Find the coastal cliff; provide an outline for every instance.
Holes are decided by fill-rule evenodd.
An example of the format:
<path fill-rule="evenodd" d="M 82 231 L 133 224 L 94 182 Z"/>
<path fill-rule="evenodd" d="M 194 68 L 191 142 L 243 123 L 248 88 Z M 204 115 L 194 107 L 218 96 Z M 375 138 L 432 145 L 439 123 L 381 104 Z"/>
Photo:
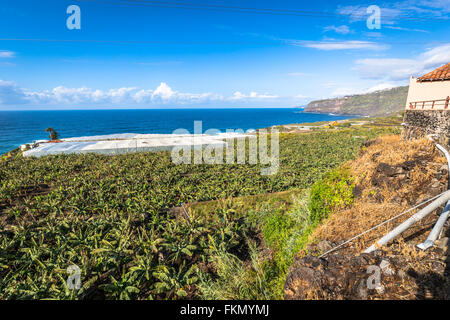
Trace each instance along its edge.
<path fill-rule="evenodd" d="M 372 93 L 357 95 L 347 96 L 339 98 L 311 101 L 304 110 L 306 112 L 325 113 L 344 114 L 355 114 L 371 116 L 389 115 L 395 113 L 404 109 L 408 92 L 408 86 L 403 86 L 385 90 L 377 91 Z"/>

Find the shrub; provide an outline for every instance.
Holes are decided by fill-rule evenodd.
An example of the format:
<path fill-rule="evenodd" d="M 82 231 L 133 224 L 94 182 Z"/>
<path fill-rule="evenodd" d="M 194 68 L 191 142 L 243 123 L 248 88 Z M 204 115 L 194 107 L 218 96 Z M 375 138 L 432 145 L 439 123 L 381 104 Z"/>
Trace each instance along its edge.
<path fill-rule="evenodd" d="M 332 210 L 345 207 L 349 205 L 353 202 L 353 195 L 354 183 L 352 178 L 350 175 L 348 168 L 338 168 L 327 174 L 324 179 L 317 181 L 313 186 L 311 192 L 311 198 L 309 206 L 311 222 L 317 224 L 329 216 Z"/>
<path fill-rule="evenodd" d="M 241 300 L 245 299 L 258 300 L 264 300 L 273 298 L 272 288 L 267 285 L 270 280 L 267 273 L 264 269 L 264 260 L 253 243 L 249 240 L 250 260 L 250 264 L 247 265 L 234 255 L 222 250 L 215 251 L 211 260 L 217 273 L 215 277 L 203 272 L 199 272 L 199 282 L 197 285 L 200 292 L 200 298 L 210 300 Z"/>

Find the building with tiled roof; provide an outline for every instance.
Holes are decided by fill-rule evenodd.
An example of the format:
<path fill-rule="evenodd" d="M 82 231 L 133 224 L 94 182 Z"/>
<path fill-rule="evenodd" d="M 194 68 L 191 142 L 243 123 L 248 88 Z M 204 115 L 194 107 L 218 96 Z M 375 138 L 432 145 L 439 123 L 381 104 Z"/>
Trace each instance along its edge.
<path fill-rule="evenodd" d="M 450 80 L 450 63 L 447 63 L 447 64 L 425 75 L 418 78 L 417 81 L 423 82 L 426 81 L 441 81 Z"/>
<path fill-rule="evenodd" d="M 431 134 L 436 136 L 441 142 L 450 146 L 450 63 L 448 63 L 418 78 L 411 77 L 410 82 L 408 95 L 405 108 L 404 126 L 403 135 L 406 138 L 417 138 L 422 136 Z"/>
<path fill-rule="evenodd" d="M 444 110 L 449 108 L 448 102 L 448 98 L 450 95 L 450 63 L 446 64 L 416 79 L 412 76 L 410 80 L 409 91 L 406 106 L 406 110 L 414 110 L 418 109 L 423 110 Z"/>

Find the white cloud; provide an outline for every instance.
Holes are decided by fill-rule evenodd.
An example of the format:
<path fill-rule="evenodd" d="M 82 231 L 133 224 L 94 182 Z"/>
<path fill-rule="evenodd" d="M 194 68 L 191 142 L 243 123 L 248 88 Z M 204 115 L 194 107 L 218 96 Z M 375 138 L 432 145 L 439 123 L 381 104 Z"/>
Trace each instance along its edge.
<path fill-rule="evenodd" d="M 414 59 L 361 59 L 356 61 L 356 68 L 363 78 L 368 79 L 377 79 L 388 78 L 392 79 L 397 80 L 408 78 L 412 75 L 421 72 L 422 68 L 420 65 L 418 65 Z"/>
<path fill-rule="evenodd" d="M 10 58 L 15 57 L 15 52 L 4 50 L 0 50 L 0 58 Z"/>
<path fill-rule="evenodd" d="M 246 96 L 240 92 L 238 90 L 237 93 L 236 91 L 230 99 L 233 100 L 238 100 L 246 98 Z"/>
<path fill-rule="evenodd" d="M 450 12 L 450 2 L 447 0 L 407 0 L 403 1 L 395 2 L 390 5 L 405 14 L 412 14 L 414 13 L 419 14 L 422 16 L 432 17 L 445 18 L 446 14 Z"/>
<path fill-rule="evenodd" d="M 385 83 L 380 83 L 378 84 L 368 88 L 362 89 L 358 89 L 350 87 L 343 87 L 335 89 L 331 94 L 332 97 L 338 97 L 354 95 L 371 93 L 374 92 L 379 91 L 386 90 L 399 86 L 399 84 Z"/>
<path fill-rule="evenodd" d="M 278 95 L 274 95 L 265 93 L 266 94 L 259 94 L 254 98 L 261 99 L 273 99 L 278 98 Z"/>
<path fill-rule="evenodd" d="M 365 21 L 369 18 L 371 14 L 367 13 L 367 9 L 369 6 L 356 5 L 350 6 L 339 7 L 337 11 L 340 14 L 345 15 L 349 17 L 349 22 L 354 23 L 352 22 Z M 393 24 L 396 18 L 402 13 L 400 9 L 384 6 L 380 7 L 381 11 L 381 19 L 382 24 L 389 24 L 389 25 Z"/>
<path fill-rule="evenodd" d="M 238 91 L 236 91 L 233 95 L 233 96 L 228 99 L 231 100 L 241 100 L 260 99 L 274 99 L 279 97 L 276 95 L 271 95 L 266 93 L 264 94 L 260 94 L 256 92 L 249 92 L 251 93 L 247 95 L 242 93 Z"/>
<path fill-rule="evenodd" d="M 450 44 L 448 44 L 429 49 L 422 54 L 415 58 L 403 59 L 388 58 L 378 59 L 361 59 L 356 61 L 356 69 L 360 74 L 362 78 L 369 79 L 377 79 L 404 80 L 409 79 L 410 76 L 419 76 L 427 73 L 440 66 L 450 62 Z"/>
<path fill-rule="evenodd" d="M 161 82 L 159 86 L 155 89 L 139 89 L 135 87 L 125 87 L 106 90 L 93 89 L 85 87 L 77 88 L 71 88 L 60 86 L 50 90 L 34 91 L 18 87 L 15 83 L 7 81 L 0 80 L 0 105 L 5 105 L 26 104 L 40 106 L 85 106 L 98 105 L 105 106 L 124 105 L 128 106 L 133 105 L 150 106 L 167 105 L 197 105 L 210 102 L 214 103 L 239 101 L 246 102 L 255 102 L 278 98 L 278 96 L 266 93 L 261 94 L 253 91 L 248 94 L 244 94 L 238 91 L 231 96 L 226 98 L 222 95 L 208 92 L 204 93 L 186 93 L 177 91 L 171 88 L 167 83 Z"/>
<path fill-rule="evenodd" d="M 103 91 L 84 87 L 80 88 L 75 88 L 57 87 L 50 91 L 36 92 L 29 92 L 28 95 L 33 102 L 37 104 L 67 104 L 69 105 L 85 103 L 104 104 L 142 104 L 146 105 L 157 104 L 168 104 L 166 103 L 182 104 L 192 102 L 201 102 L 209 100 L 220 100 L 221 96 L 210 93 L 195 94 L 187 93 L 181 93 L 174 90 L 163 81 L 155 90 L 147 89 L 143 89 L 139 90 L 135 87 L 125 87 Z"/>
<path fill-rule="evenodd" d="M 134 95 L 134 97 L 137 103 L 141 103 L 150 102 L 152 98 L 153 94 L 153 90 L 147 89 L 149 90 L 141 90 L 137 91 Z"/>
<path fill-rule="evenodd" d="M 166 83 L 162 82 L 153 93 L 153 97 L 161 97 L 161 99 L 169 99 L 175 95 L 176 94 Z"/>
<path fill-rule="evenodd" d="M 202 93 L 198 94 L 190 93 L 182 93 L 174 90 L 165 83 L 163 81 L 153 92 L 147 91 L 146 95 L 150 99 L 151 103 L 160 103 L 164 104 L 171 103 L 180 104 L 197 103 L 201 103 L 211 101 L 219 101 L 223 99 L 222 95 L 211 93 Z M 138 97 L 136 101 L 140 99 L 141 93 L 138 93 Z"/>
<path fill-rule="evenodd" d="M 387 90 L 395 87 L 398 86 L 390 83 L 380 83 L 380 84 L 373 86 L 366 90 L 366 93 L 369 93 L 378 91 Z"/>
<path fill-rule="evenodd" d="M 326 32 L 333 31 L 337 33 L 345 35 L 345 34 L 349 34 L 351 32 L 350 28 L 346 25 L 342 25 L 337 27 L 334 25 L 330 25 L 332 26 L 328 26 L 324 27 L 324 31 Z"/>
<path fill-rule="evenodd" d="M 373 42 L 365 41 L 315 41 L 317 42 L 311 41 L 296 42 L 297 45 L 310 48 L 314 48 L 320 50 L 324 50 L 328 51 L 333 50 L 349 50 L 356 49 L 377 50 L 384 50 L 389 47 L 386 45 Z"/>
<path fill-rule="evenodd" d="M 383 27 L 386 28 L 395 30 L 411 32 L 415 32 L 430 33 L 430 32 L 425 30 L 419 29 L 413 29 L 400 27 L 388 26 Z"/>
<path fill-rule="evenodd" d="M 421 56 L 419 59 L 423 59 L 423 63 L 425 68 L 435 67 L 441 64 L 444 64 L 450 62 L 450 43 L 430 49 L 423 54 Z"/>
<path fill-rule="evenodd" d="M 133 98 L 134 101 L 134 97 L 135 91 L 138 89 L 135 87 L 122 87 L 124 88 L 114 89 L 110 89 L 107 94 L 106 96 L 114 103 L 119 103 L 126 102 Z M 93 93 L 93 98 L 100 99 L 102 98 L 102 94 L 104 94 L 99 90 L 95 90 Z"/>
<path fill-rule="evenodd" d="M 450 13 L 450 1 L 446 0 L 424 0 L 420 1 L 420 3 L 422 6 L 426 6 L 430 7 L 434 9 L 438 9 L 441 13 Z"/>
<path fill-rule="evenodd" d="M 133 92 L 137 89 L 133 87 L 113 89 L 107 91 L 97 90 L 85 87 L 77 88 L 70 88 L 59 86 L 51 90 L 37 91 L 30 91 L 25 89 L 21 89 L 31 104 L 46 105 L 68 105 L 91 104 L 107 103 L 112 104 L 127 103 L 133 99 Z"/>
<path fill-rule="evenodd" d="M 348 87 L 342 87 L 344 88 L 339 88 L 334 90 L 331 94 L 332 97 L 338 97 L 350 95 L 359 93 L 361 92 L 356 89 Z"/>
<path fill-rule="evenodd" d="M 13 82 L 0 80 L 0 105 L 17 104 L 24 104 L 28 102 L 27 97 L 24 93 L 21 88 L 20 88 Z"/>
<path fill-rule="evenodd" d="M 381 12 L 381 21 L 382 25 L 393 25 L 401 22 L 422 21 L 420 18 L 431 18 L 450 19 L 447 15 L 450 11 L 450 1 L 446 0 L 405 0 L 403 1 L 395 1 L 385 2 L 380 6 Z M 364 21 L 371 15 L 367 13 L 367 6 L 359 5 L 354 5 L 352 6 L 343 6 L 338 8 L 337 12 L 341 14 L 349 16 L 349 22 Z M 420 31 L 417 29 L 412 29 L 412 31 Z"/>

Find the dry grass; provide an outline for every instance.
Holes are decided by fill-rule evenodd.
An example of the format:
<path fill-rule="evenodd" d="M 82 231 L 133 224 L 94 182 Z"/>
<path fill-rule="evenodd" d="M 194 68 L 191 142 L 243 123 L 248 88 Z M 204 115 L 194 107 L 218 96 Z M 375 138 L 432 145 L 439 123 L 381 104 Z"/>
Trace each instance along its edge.
<path fill-rule="evenodd" d="M 445 163 L 445 158 L 440 155 L 431 142 L 426 139 L 411 141 L 402 141 L 399 136 L 387 136 L 378 139 L 372 144 L 365 148 L 357 159 L 346 164 L 351 168 L 351 173 L 356 179 L 356 183 L 362 194 L 356 198 L 353 207 L 335 213 L 326 221 L 316 229 L 312 236 L 314 243 L 325 239 L 334 242 L 346 240 L 396 215 L 413 206 L 410 201 L 414 203 L 423 196 L 423 187 L 432 180 L 436 171 L 430 167 L 422 167 L 418 162 L 409 172 L 408 183 L 401 183 L 397 186 L 386 183 L 374 187 L 371 180 L 377 173 L 378 164 L 383 163 L 391 165 L 399 165 L 407 161 L 423 158 L 432 163 Z M 413 211 L 372 231 L 351 243 L 342 251 L 360 252 L 374 241 L 408 218 L 417 211 Z M 403 234 L 403 238 L 407 238 L 428 228 L 432 221 L 428 219 Z M 392 201 L 399 196 L 403 199 L 407 197 L 408 201 Z M 377 193 L 380 197 L 374 197 Z"/>
<path fill-rule="evenodd" d="M 432 142 L 425 138 L 417 140 L 409 141 L 401 140 L 399 135 L 394 135 L 376 139 L 374 143 L 368 147 L 360 157 L 349 164 L 352 169 L 352 174 L 357 178 L 356 183 L 360 185 L 363 189 L 363 200 L 373 189 L 370 179 L 374 176 L 377 166 L 381 163 L 385 163 L 393 166 L 402 164 L 408 161 L 423 157 L 432 162 L 445 163 L 445 158 L 440 155 L 434 146 Z M 422 186 L 424 182 L 429 181 L 431 177 L 435 172 L 429 168 L 425 168 L 417 164 L 410 173 L 411 184 L 403 184 L 394 193 L 391 185 L 384 185 L 379 191 L 388 204 L 397 194 L 408 194 L 417 190 L 417 186 Z"/>

